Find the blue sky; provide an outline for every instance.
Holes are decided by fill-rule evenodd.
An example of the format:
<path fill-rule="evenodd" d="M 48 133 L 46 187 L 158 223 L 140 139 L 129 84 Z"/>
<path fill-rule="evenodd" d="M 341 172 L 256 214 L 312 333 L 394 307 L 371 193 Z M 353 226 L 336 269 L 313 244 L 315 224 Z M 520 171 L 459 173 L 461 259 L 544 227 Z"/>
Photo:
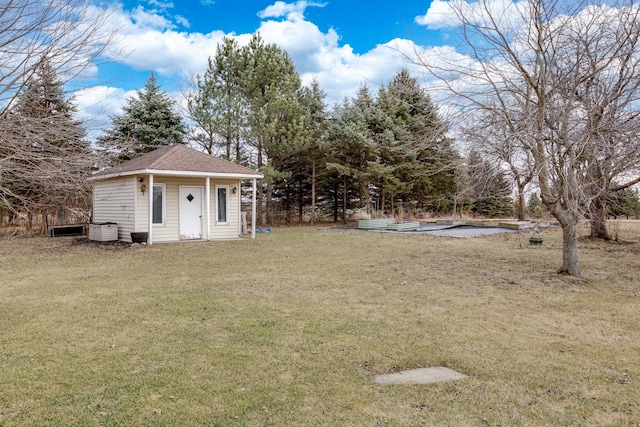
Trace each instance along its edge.
<path fill-rule="evenodd" d="M 82 88 L 74 94 L 82 119 L 86 120 L 89 130 L 94 134 L 109 125 L 108 117 L 119 113 L 126 99 L 142 88 L 151 71 L 155 72 L 163 89 L 180 102 L 181 92 L 187 88 L 189 78 L 205 71 L 208 57 L 214 55 L 217 44 L 226 36 L 234 36 L 242 46 L 258 31 L 267 43 L 276 43 L 288 52 L 305 84 L 316 78 L 327 95 L 328 105 L 354 93 L 364 83 L 374 88 L 389 81 L 399 69 L 409 65 L 397 51 L 427 51 L 443 45 L 441 18 L 445 0 L 399 0 L 395 2 L 376 0 L 281 1 L 265 0 L 146 0 L 138 1 L 124 0 L 112 7 L 109 20 L 117 35 L 113 48 L 104 60 L 97 64 L 92 77 L 79 82 Z M 421 73 L 417 66 L 413 71 Z"/>

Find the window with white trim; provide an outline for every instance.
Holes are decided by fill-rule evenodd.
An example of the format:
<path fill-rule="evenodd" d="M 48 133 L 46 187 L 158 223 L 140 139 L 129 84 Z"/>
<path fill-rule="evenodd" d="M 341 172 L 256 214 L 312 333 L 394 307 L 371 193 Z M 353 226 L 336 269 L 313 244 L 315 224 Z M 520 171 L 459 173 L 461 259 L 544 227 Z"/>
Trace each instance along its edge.
<path fill-rule="evenodd" d="M 216 207 L 217 205 L 216 214 L 216 222 L 220 224 L 228 223 L 229 201 L 229 186 L 216 186 Z"/>
<path fill-rule="evenodd" d="M 153 206 L 152 204 L 153 215 L 152 216 L 154 225 L 164 225 L 166 217 L 166 189 L 165 184 L 153 184 Z"/>

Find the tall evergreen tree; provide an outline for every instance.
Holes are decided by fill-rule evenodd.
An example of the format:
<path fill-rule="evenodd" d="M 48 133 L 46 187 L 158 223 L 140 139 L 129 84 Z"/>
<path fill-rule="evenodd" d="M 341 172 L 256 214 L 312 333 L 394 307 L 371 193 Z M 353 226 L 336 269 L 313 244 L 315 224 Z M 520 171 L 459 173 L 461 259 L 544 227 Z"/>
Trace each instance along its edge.
<path fill-rule="evenodd" d="M 346 212 L 350 207 L 351 193 L 355 191 L 354 197 L 359 201 L 358 207 L 369 209 L 369 190 L 372 176 L 376 176 L 381 173 L 372 169 L 370 165 L 377 165 L 379 161 L 378 147 L 375 142 L 371 126 L 372 119 L 375 115 L 375 102 L 366 84 L 360 88 L 355 99 L 345 98 L 342 103 L 336 105 L 330 117 L 330 128 L 329 132 L 330 150 L 327 167 L 341 178 L 343 220 L 346 220 Z"/>
<path fill-rule="evenodd" d="M 613 196 L 607 200 L 607 210 L 610 215 L 614 215 L 616 217 L 621 216 L 625 216 L 627 219 L 632 216 L 637 218 L 640 214 L 640 191 L 632 188 L 626 188 L 613 194 Z"/>
<path fill-rule="evenodd" d="M 310 222 L 314 224 L 316 217 L 317 183 L 318 174 L 325 168 L 327 114 L 325 103 L 325 94 L 315 78 L 309 87 L 304 87 L 300 92 L 301 119 L 301 126 L 298 137 L 298 142 L 284 158 L 281 167 L 292 174 L 280 187 L 282 206 L 291 211 L 296 211 L 300 222 L 304 220 L 305 210 L 310 207 Z"/>
<path fill-rule="evenodd" d="M 315 222 L 316 217 L 317 185 L 317 172 L 319 168 L 319 163 L 324 165 L 323 153 L 326 153 L 326 140 L 327 136 L 326 127 L 327 115 L 325 101 L 326 94 L 320 87 L 318 81 L 314 78 L 310 88 L 305 88 L 302 97 L 302 104 L 305 112 L 304 131 L 304 146 L 308 154 L 308 158 L 311 164 L 311 225 Z"/>
<path fill-rule="evenodd" d="M 471 149 L 467 158 L 467 164 L 469 172 L 469 181 L 471 188 L 470 195 L 472 206 L 472 211 L 478 215 L 490 217 L 511 216 L 516 212 L 511 197 L 512 187 L 502 170 L 494 164 L 487 160 L 476 150 Z"/>
<path fill-rule="evenodd" d="M 539 197 L 536 193 L 532 193 L 529 198 L 526 208 L 530 216 L 534 218 L 541 218 L 547 213 L 544 205 Z"/>
<path fill-rule="evenodd" d="M 218 148 L 222 151 L 221 156 L 227 159 L 240 164 L 245 163 L 245 156 L 242 145 L 243 140 L 242 136 L 245 131 L 246 100 L 243 95 L 242 62 L 241 52 L 236 40 L 229 38 L 224 38 L 221 45 L 218 45 L 214 59 L 208 59 L 208 67 L 203 76 L 196 76 L 196 91 L 188 96 L 188 112 L 195 125 L 192 129 L 192 140 L 211 154 Z"/>
<path fill-rule="evenodd" d="M 222 138 L 216 123 L 216 119 L 219 105 L 216 99 L 214 81 L 214 66 L 210 57 L 208 60 L 208 68 L 203 76 L 197 75 L 195 82 L 195 90 L 186 95 L 187 101 L 187 112 L 189 117 L 194 124 L 189 130 L 189 139 L 195 144 L 210 154 L 213 154 L 221 145 Z"/>
<path fill-rule="evenodd" d="M 125 161 L 163 146 L 185 143 L 186 128 L 180 115 L 174 111 L 175 103 L 166 93 L 161 90 L 154 73 L 152 72 L 143 89 L 137 91 L 136 96 L 128 99 L 126 104 L 123 108 L 123 115 L 112 117 L 112 127 L 108 130 L 98 139 L 98 143 L 101 147 L 114 155 L 114 162 L 120 162 Z"/>
<path fill-rule="evenodd" d="M 272 222 L 273 184 L 289 175 L 286 171 L 282 171 L 280 163 L 299 141 L 299 136 L 301 129 L 301 110 L 299 100 L 299 93 L 301 86 L 300 78 L 289 55 L 275 44 L 265 44 L 257 33 L 252 38 L 249 44 L 242 49 L 244 71 L 242 76 L 244 84 L 244 95 L 248 101 L 247 122 L 249 131 L 246 136 L 249 143 L 254 146 L 257 156 L 257 166 L 265 176 L 264 180 L 266 188 L 259 187 L 259 198 L 267 203 L 265 207 L 260 203 L 258 207 L 258 222 Z"/>
<path fill-rule="evenodd" d="M 81 123 L 73 117 L 76 109 L 71 100 L 65 97 L 62 83 L 49 63 L 45 61 L 40 64 L 35 73 L 23 88 L 12 108 L 0 118 L 0 199 L 5 207 L 17 211 L 26 211 L 32 213 L 65 212 L 65 208 L 88 208 L 90 204 L 90 191 L 86 179 L 96 159 L 89 143 L 85 138 L 85 131 Z"/>
<path fill-rule="evenodd" d="M 343 205 L 346 205 L 347 183 L 353 179 L 359 190 L 358 198 L 360 207 L 371 208 L 370 196 L 377 197 L 380 209 L 394 211 L 394 200 L 401 199 L 411 208 L 438 209 L 451 204 L 456 188 L 455 175 L 457 155 L 446 135 L 446 128 L 429 96 L 407 70 L 401 70 L 387 87 L 381 87 L 375 100 L 366 86 L 361 87 L 357 97 L 336 106 L 331 121 L 331 153 L 328 168 L 343 177 Z"/>
<path fill-rule="evenodd" d="M 444 201 L 450 199 L 455 191 L 455 165 L 457 154 L 451 145 L 451 141 L 446 135 L 446 127 L 438 114 L 437 109 L 426 92 L 406 69 L 401 69 L 387 87 L 383 87 L 379 92 L 377 101 L 380 117 L 376 131 L 384 173 L 379 184 L 383 202 L 385 193 L 399 197 L 413 206 L 431 209 L 443 208 Z"/>

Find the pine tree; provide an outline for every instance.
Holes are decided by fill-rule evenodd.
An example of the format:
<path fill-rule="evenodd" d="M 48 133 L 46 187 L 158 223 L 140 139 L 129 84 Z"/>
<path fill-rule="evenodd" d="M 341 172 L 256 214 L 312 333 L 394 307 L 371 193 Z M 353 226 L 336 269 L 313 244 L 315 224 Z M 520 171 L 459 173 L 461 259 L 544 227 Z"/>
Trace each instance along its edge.
<path fill-rule="evenodd" d="M 195 125 L 192 129 L 191 138 L 195 143 L 203 148 L 211 155 L 215 149 L 220 149 L 222 157 L 240 164 L 246 163 L 242 145 L 242 135 L 245 131 L 246 100 L 243 95 L 242 64 L 241 52 L 236 41 L 230 38 L 224 38 L 222 44 L 218 45 L 214 59 L 208 59 L 208 67 L 204 75 L 196 77 L 196 91 L 188 97 L 188 112 Z"/>
<path fill-rule="evenodd" d="M 318 163 L 324 164 L 322 154 L 326 152 L 326 127 L 327 115 L 325 103 L 326 93 L 320 89 L 319 83 L 314 77 L 310 88 L 305 88 L 302 95 L 302 104 L 305 112 L 304 131 L 304 136 L 305 140 L 304 145 L 308 154 L 308 159 L 311 164 L 311 224 L 314 224 L 316 218 L 317 180 Z"/>
<path fill-rule="evenodd" d="M 369 208 L 371 197 L 378 197 L 380 209 L 395 211 L 394 200 L 401 199 L 412 209 L 438 209 L 452 203 L 456 185 L 455 178 L 457 155 L 446 135 L 446 128 L 439 117 L 435 106 L 426 92 L 406 70 L 401 70 L 387 87 L 383 87 L 379 90 L 377 99 L 373 99 L 367 86 L 361 87 L 356 98 L 346 99 L 335 107 L 330 120 L 330 141 L 331 153 L 327 167 L 342 178 L 344 212 L 350 190 L 348 186 L 357 185 L 359 206 Z"/>
<path fill-rule="evenodd" d="M 511 197 L 512 187 L 506 178 L 505 173 L 493 164 L 488 161 L 477 151 L 472 149 L 467 158 L 467 165 L 469 172 L 469 181 L 471 188 L 472 211 L 476 214 L 482 216 L 490 217 L 511 216 L 516 212 Z"/>
<path fill-rule="evenodd" d="M 73 116 L 77 109 L 70 100 L 66 98 L 61 82 L 55 71 L 48 62 L 44 61 L 24 87 L 13 106 L 0 120 L 0 160 L 2 165 L 0 179 L 0 197 L 5 207 L 15 211 L 26 211 L 30 213 L 41 213 L 62 211 L 64 217 L 65 209 L 76 208 L 88 208 L 90 204 L 90 191 L 86 179 L 96 159 L 89 143 L 85 138 L 85 129 Z"/>
<path fill-rule="evenodd" d="M 242 142 L 243 136 L 246 132 L 246 112 L 247 100 L 243 95 L 242 68 L 242 52 L 234 39 L 225 38 L 222 46 L 217 53 L 215 59 L 215 75 L 214 86 L 219 106 L 216 124 L 224 143 L 226 158 L 240 164 L 247 163 L 247 155 L 243 151 Z"/>
<path fill-rule="evenodd" d="M 189 131 L 189 139 L 196 145 L 200 147 L 210 154 L 213 154 L 215 150 L 221 146 L 221 135 L 219 135 L 219 130 L 216 124 L 216 117 L 219 105 L 215 99 L 214 66 L 210 57 L 208 60 L 208 68 L 203 76 L 196 76 L 195 87 L 196 91 L 187 94 L 187 110 L 189 117 L 194 124 Z"/>
<path fill-rule="evenodd" d="M 98 144 L 113 155 L 115 163 L 125 161 L 163 146 L 185 143 L 186 129 L 181 117 L 174 111 L 175 103 L 166 93 L 161 91 L 154 73 L 151 74 L 145 85 L 144 89 L 138 90 L 136 96 L 128 99 L 126 104 L 123 108 L 123 115 L 112 117 L 112 128 L 98 139 Z"/>
<path fill-rule="evenodd" d="M 607 202 L 607 210 L 610 215 L 619 216 L 624 216 L 628 219 L 630 217 L 638 217 L 640 214 L 640 191 L 632 188 L 625 188 L 613 194 Z"/>
<path fill-rule="evenodd" d="M 310 222 L 314 224 L 316 217 L 317 183 L 319 171 L 325 168 L 327 113 L 325 103 L 325 94 L 315 78 L 309 87 L 305 87 L 300 91 L 301 121 L 297 144 L 282 160 L 281 168 L 291 173 L 290 177 L 277 190 L 281 197 L 281 205 L 287 212 L 287 220 L 293 212 L 297 212 L 299 222 L 303 221 L 306 208 L 310 207 Z"/>
<path fill-rule="evenodd" d="M 330 144 L 327 168 L 339 177 L 342 190 L 342 212 L 343 220 L 346 220 L 346 213 L 350 206 L 350 200 L 356 198 L 359 202 L 358 207 L 369 209 L 369 191 L 372 177 L 380 175 L 380 171 L 376 170 L 372 165 L 379 165 L 379 158 L 378 147 L 375 142 L 371 126 L 375 113 L 375 102 L 367 85 L 360 87 L 356 98 L 351 99 L 345 98 L 342 103 L 336 105 L 330 116 L 329 139 Z"/>
<path fill-rule="evenodd" d="M 261 202 L 258 207 L 258 222 L 271 224 L 273 212 L 272 204 L 274 184 L 288 176 L 287 171 L 281 170 L 281 163 L 288 153 L 295 149 L 302 127 L 299 93 L 301 86 L 300 78 L 289 55 L 275 44 L 265 44 L 257 33 L 252 38 L 249 44 L 242 48 L 243 71 L 242 76 L 244 96 L 247 101 L 247 122 L 248 130 L 246 137 L 248 141 L 255 149 L 257 157 L 257 166 L 265 176 L 264 181 L 266 188 L 259 187 L 257 196 L 267 204 L 263 207 Z"/>
<path fill-rule="evenodd" d="M 437 113 L 437 109 L 426 92 L 406 69 L 401 69 L 388 85 L 379 91 L 377 102 L 379 118 L 374 129 L 383 167 L 378 168 L 385 173 L 380 176 L 381 180 L 379 184 L 383 209 L 386 199 L 401 198 L 411 206 L 426 209 L 438 209 L 446 206 L 445 200 L 450 200 L 455 190 L 455 164 L 458 156 L 446 134 L 447 129 Z"/>
<path fill-rule="evenodd" d="M 534 218 L 542 218 L 546 213 L 546 209 L 540 198 L 536 193 L 532 193 L 529 198 L 527 205 L 527 210 L 530 216 Z"/>

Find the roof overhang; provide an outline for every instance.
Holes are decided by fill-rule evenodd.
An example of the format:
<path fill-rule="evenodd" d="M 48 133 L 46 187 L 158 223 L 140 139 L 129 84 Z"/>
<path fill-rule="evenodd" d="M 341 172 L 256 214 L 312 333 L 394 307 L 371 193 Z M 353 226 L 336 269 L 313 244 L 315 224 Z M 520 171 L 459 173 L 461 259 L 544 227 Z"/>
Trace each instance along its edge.
<path fill-rule="evenodd" d="M 144 169 L 139 170 L 101 174 L 98 176 L 92 176 L 87 179 L 90 181 L 96 181 L 116 178 L 128 176 L 143 175 L 173 176 L 199 178 L 204 178 L 239 179 L 261 179 L 265 176 L 259 173 L 249 174 L 227 173 L 200 172 L 188 171 L 164 170 Z"/>

